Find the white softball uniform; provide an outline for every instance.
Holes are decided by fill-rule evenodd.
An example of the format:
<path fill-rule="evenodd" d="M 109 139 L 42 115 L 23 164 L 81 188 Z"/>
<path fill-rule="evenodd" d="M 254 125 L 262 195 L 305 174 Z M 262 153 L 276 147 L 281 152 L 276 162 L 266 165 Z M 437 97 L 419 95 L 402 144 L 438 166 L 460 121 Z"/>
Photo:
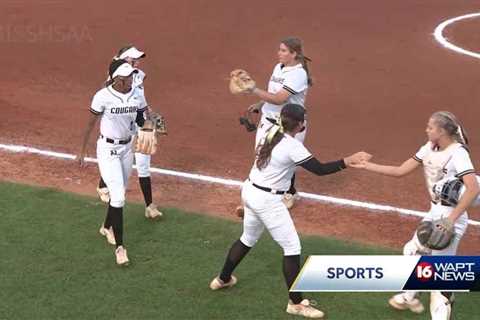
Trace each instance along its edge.
<path fill-rule="evenodd" d="M 440 152 L 430 141 L 420 148 L 413 158 L 423 164 L 424 172 L 427 188 L 432 200 L 430 209 L 423 221 L 429 221 L 436 220 L 448 216 L 454 208 L 443 204 L 433 190 L 434 185 L 442 179 L 454 177 L 460 178 L 467 174 L 474 173 L 475 171 L 468 152 L 463 145 L 455 142 Z M 455 236 L 450 245 L 446 248 L 442 250 L 431 250 L 420 244 L 415 232 L 411 240 L 406 243 L 403 249 L 404 255 L 456 255 L 459 244 L 468 226 L 468 215 L 465 211 L 456 221 L 454 226 L 455 232 Z M 430 311 L 432 320 L 444 320 L 449 319 L 450 307 L 442 296 L 439 291 L 432 291 L 430 299 Z M 417 291 L 404 291 L 402 294 L 407 301 L 411 301 L 417 293 Z"/>
<path fill-rule="evenodd" d="M 436 183 L 445 178 L 455 177 L 460 178 L 475 171 L 468 152 L 463 145 L 455 142 L 440 152 L 430 141 L 420 148 L 413 158 L 423 164 L 424 171 L 427 188 L 432 200 L 431 207 L 427 215 L 424 220 L 429 221 L 436 220 L 448 216 L 453 209 L 453 207 L 441 203 L 437 195 L 433 192 L 433 188 Z M 432 250 L 431 255 L 455 255 L 460 241 L 468 226 L 468 215 L 466 210 L 457 220 L 454 225 L 456 236 L 449 247 L 442 250 Z M 411 247 L 418 242 L 415 235 L 407 245 Z M 409 250 L 410 253 L 415 250 Z"/>
<path fill-rule="evenodd" d="M 137 168 L 138 177 L 150 177 L 150 173 L 151 155 L 148 155 L 136 152 L 134 155 L 135 159 L 135 163 Z M 145 96 L 143 83 L 146 76 L 146 74 L 141 70 L 137 68 L 138 72 L 133 75 L 133 79 L 132 86 L 138 89 L 139 94 L 143 95 L 144 100 L 146 105 L 148 106 Z"/>
<path fill-rule="evenodd" d="M 301 254 L 301 247 L 299 238 L 293 222 L 290 216 L 288 209 L 282 201 L 283 193 L 289 190 L 291 179 L 295 171 L 296 166 L 312 158 L 311 153 L 304 147 L 302 143 L 289 135 L 285 134 L 284 138 L 275 146 L 272 152 L 270 161 L 266 168 L 259 170 L 254 163 L 250 172 L 248 180 L 244 182 L 242 190 L 242 199 L 244 206 L 243 232 L 240 239 L 247 247 L 254 247 L 266 227 L 274 240 L 282 247 L 285 256 L 296 255 Z"/>
<path fill-rule="evenodd" d="M 132 167 L 133 161 L 133 155 L 131 143 L 132 137 L 136 130 L 135 120 L 137 115 L 137 111 L 144 111 L 146 108 L 146 103 L 144 97 L 137 88 L 133 88 L 130 92 L 123 94 L 113 89 L 112 85 L 98 91 L 93 98 L 90 110 L 94 115 L 101 115 L 100 130 L 100 136 L 97 142 L 97 157 L 99 165 L 100 173 L 109 190 L 111 200 L 110 203 L 112 207 L 123 207 L 125 200 L 125 192 Z"/>
<path fill-rule="evenodd" d="M 294 66 L 284 66 L 279 63 L 274 68 L 268 84 L 268 92 L 274 94 L 283 89 L 291 93 L 284 105 L 277 105 L 265 102 L 262 108 L 262 116 L 257 130 L 255 147 L 257 146 L 260 139 L 264 137 L 265 133 L 271 128 L 272 124 L 267 118 L 278 120 L 280 117 L 280 112 L 285 104 L 298 104 L 304 107 L 308 88 L 308 76 L 301 63 Z M 302 142 L 304 141 L 306 133 L 306 127 L 305 130 L 297 134 L 295 138 Z"/>

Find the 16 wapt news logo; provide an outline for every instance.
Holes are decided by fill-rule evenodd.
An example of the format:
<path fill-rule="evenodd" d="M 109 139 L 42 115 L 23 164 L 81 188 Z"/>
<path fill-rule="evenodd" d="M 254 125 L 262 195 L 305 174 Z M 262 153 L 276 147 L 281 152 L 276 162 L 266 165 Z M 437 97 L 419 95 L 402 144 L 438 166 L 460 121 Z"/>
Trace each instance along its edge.
<path fill-rule="evenodd" d="M 457 256 L 422 256 L 416 266 L 404 287 L 404 290 L 440 290 L 463 291 L 476 291 L 480 289 L 480 261 L 479 257 Z"/>
<path fill-rule="evenodd" d="M 290 289 L 292 291 L 310 291 L 323 292 L 332 291 L 339 292 L 346 291 L 350 292 L 395 291 L 407 290 L 430 291 L 434 290 L 449 291 L 480 291 L 480 256 L 392 256 L 388 255 L 378 256 L 341 256 L 320 255 L 309 257 L 303 267 L 298 277 Z"/>

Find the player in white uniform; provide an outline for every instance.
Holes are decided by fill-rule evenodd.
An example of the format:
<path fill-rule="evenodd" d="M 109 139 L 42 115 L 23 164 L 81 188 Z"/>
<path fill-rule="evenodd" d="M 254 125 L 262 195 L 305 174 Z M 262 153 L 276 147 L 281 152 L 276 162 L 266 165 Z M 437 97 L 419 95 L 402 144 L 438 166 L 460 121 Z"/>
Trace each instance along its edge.
<path fill-rule="evenodd" d="M 115 252 L 117 264 L 125 266 L 129 262 L 126 250 L 123 245 L 123 208 L 125 201 L 125 194 L 133 163 L 132 138 L 136 130 L 136 123 L 142 127 L 144 120 L 144 112 L 147 107 L 143 94 L 137 87 L 132 87 L 133 74 L 137 72 L 126 60 L 116 60 L 111 63 L 109 73 L 111 80 L 106 86 L 97 92 L 93 98 L 90 109 L 92 115 L 87 126 L 81 151 L 78 157 L 80 164 L 83 165 L 83 161 L 90 134 L 97 121 L 101 118 L 100 127 L 100 135 L 97 141 L 97 156 L 100 173 L 109 191 L 110 199 L 105 221 L 100 230 L 101 234 L 107 237 L 108 242 L 116 244 Z"/>
<path fill-rule="evenodd" d="M 421 147 L 414 157 L 409 159 L 399 166 L 387 166 L 366 162 L 356 166 L 374 172 L 390 176 L 399 177 L 407 175 L 421 165 L 423 165 L 427 188 L 431 197 L 431 208 L 424 220 L 431 221 L 446 217 L 454 224 L 456 235 L 450 246 L 442 250 L 430 250 L 421 245 L 416 235 L 405 245 L 403 250 L 405 255 L 429 254 L 436 255 L 455 255 L 460 241 L 468 226 L 468 216 L 466 210 L 476 198 L 479 193 L 479 187 L 467 147 L 468 140 L 462 127 L 454 115 L 449 112 L 442 111 L 434 113 L 429 120 L 426 131 L 429 141 Z M 445 178 L 460 177 L 466 188 L 456 206 L 440 201 L 438 197 L 433 190 L 435 184 Z M 445 320 L 450 319 L 452 297 L 451 293 L 435 291 L 431 293 L 430 306 L 432 320 Z M 402 310 L 410 310 L 416 313 L 422 313 L 424 308 L 414 291 L 407 291 L 393 296 L 388 303 L 394 308 Z"/>
<path fill-rule="evenodd" d="M 304 56 L 302 42 L 299 38 L 290 37 L 281 41 L 278 50 L 278 56 L 279 62 L 274 68 L 268 83 L 268 91 L 256 88 L 251 92 L 262 100 L 261 101 L 249 107 L 249 112 L 257 112 L 261 110 L 262 114 L 256 135 L 255 146 L 257 146 L 260 140 L 272 126 L 274 121 L 279 118 L 283 106 L 289 103 L 298 104 L 305 108 L 305 102 L 308 89 L 312 84 L 307 63 L 310 59 Z M 293 175 L 290 189 L 284 196 L 284 201 L 288 208 L 291 208 L 298 197 L 295 187 L 295 175 Z M 306 131 L 306 122 L 304 129 L 295 135 L 296 139 L 303 143 L 305 139 Z"/>
<path fill-rule="evenodd" d="M 236 284 L 237 278 L 231 274 L 243 258 L 256 243 L 266 228 L 272 237 L 283 249 L 283 270 L 287 288 L 291 287 L 300 270 L 300 259 L 301 247 L 299 238 L 288 210 L 282 199 L 283 194 L 289 190 L 291 179 L 297 166 L 301 166 L 307 170 L 318 175 L 332 174 L 341 170 L 352 164 L 370 158 L 368 154 L 361 152 L 341 160 L 322 164 L 308 151 L 300 141 L 293 137 L 304 129 L 305 110 L 301 105 L 293 104 L 286 104 L 281 112 L 281 126 L 277 125 L 272 126 L 265 137 L 260 141 L 254 164 L 249 174 L 249 178 L 244 184 L 242 190 L 242 198 L 244 206 L 243 234 L 233 245 L 228 254 L 223 268 L 219 276 L 214 278 L 210 284 L 212 290 L 231 287 Z M 314 318 L 322 317 L 323 313 L 310 305 L 308 300 L 302 298 L 302 294 L 297 292 L 289 292 L 288 313 Z"/>
<path fill-rule="evenodd" d="M 145 205 L 145 218 L 154 219 L 162 217 L 163 213 L 159 211 L 157 207 L 152 200 L 152 192 L 150 172 L 151 155 L 148 155 L 136 152 L 134 155 L 139 179 L 139 183 L 144 197 Z M 146 75 L 142 70 L 138 69 L 140 65 L 140 61 L 147 55 L 132 45 L 130 45 L 120 49 L 117 55 L 112 60 L 124 59 L 134 67 L 138 72 L 133 75 L 133 81 L 132 86 L 138 89 L 138 91 L 144 93 L 144 82 Z M 100 179 L 99 184 L 97 188 L 97 192 L 102 200 L 108 204 L 109 198 L 109 193 L 104 181 Z M 147 115 L 150 110 L 149 106 L 146 111 Z"/>

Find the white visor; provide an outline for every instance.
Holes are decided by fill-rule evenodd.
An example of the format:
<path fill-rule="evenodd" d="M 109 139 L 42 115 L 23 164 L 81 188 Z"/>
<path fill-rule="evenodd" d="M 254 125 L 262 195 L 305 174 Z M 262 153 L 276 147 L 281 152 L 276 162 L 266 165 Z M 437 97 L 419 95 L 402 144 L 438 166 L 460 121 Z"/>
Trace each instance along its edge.
<path fill-rule="evenodd" d="M 131 47 L 120 55 L 119 58 L 122 59 L 130 58 L 137 59 L 142 58 L 146 56 L 144 52 L 141 51 L 134 47 Z"/>
<path fill-rule="evenodd" d="M 133 73 L 139 72 L 138 71 L 138 70 L 134 68 L 128 63 L 123 63 L 121 66 L 116 69 L 112 76 L 112 80 L 113 79 L 118 76 L 121 76 L 125 77 L 129 76 Z"/>

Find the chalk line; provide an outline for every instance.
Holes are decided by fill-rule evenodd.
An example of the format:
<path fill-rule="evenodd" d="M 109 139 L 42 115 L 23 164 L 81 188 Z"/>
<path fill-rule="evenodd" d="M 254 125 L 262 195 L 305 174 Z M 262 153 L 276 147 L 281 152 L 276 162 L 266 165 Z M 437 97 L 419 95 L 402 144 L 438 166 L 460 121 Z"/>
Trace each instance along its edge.
<path fill-rule="evenodd" d="M 448 41 L 448 40 L 443 34 L 446 27 L 454 23 L 465 19 L 469 19 L 479 17 L 480 13 L 472 13 L 452 18 L 444 21 L 437 26 L 434 31 L 434 37 L 440 44 L 446 48 L 454 51 L 458 53 L 480 59 L 480 53 L 478 53 L 464 49 Z"/>
<path fill-rule="evenodd" d="M 298 192 L 301 197 L 321 202 L 330 203 L 349 207 L 360 208 L 378 212 L 393 213 L 410 216 L 424 217 L 426 212 L 396 207 L 387 205 L 335 197 L 324 195 L 302 192 Z M 193 173 L 166 169 L 151 167 L 151 172 L 163 175 L 178 177 L 191 180 L 200 181 L 219 184 L 234 187 L 240 187 L 244 181 L 235 180 L 221 177 L 216 177 Z M 27 153 L 67 160 L 74 161 L 77 157 L 72 154 L 57 152 L 49 150 L 44 150 L 32 147 L 21 145 L 0 144 L 0 149 L 16 153 Z M 480 221 L 469 220 L 469 225 L 480 226 Z M 84 161 L 88 162 L 97 163 L 97 159 L 86 157 Z"/>

